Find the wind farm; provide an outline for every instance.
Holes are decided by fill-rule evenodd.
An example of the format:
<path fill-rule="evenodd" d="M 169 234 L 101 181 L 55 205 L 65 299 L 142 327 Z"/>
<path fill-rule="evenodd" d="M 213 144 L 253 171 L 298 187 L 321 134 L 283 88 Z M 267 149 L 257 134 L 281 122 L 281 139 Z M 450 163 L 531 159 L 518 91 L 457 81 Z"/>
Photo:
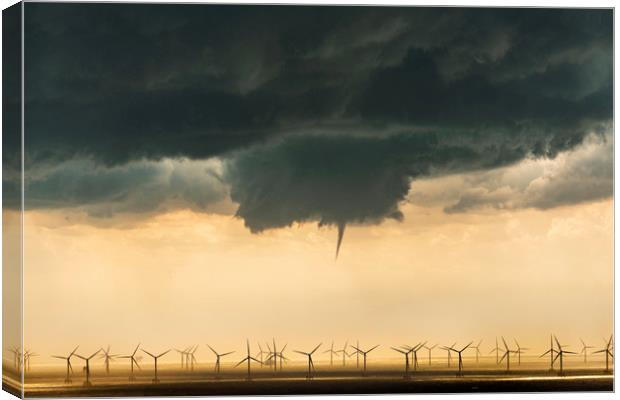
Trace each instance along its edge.
<path fill-rule="evenodd" d="M 230 356 L 240 349 L 219 352 L 208 343 L 203 347 L 211 355 L 195 361 L 194 371 L 187 367 L 185 354 L 182 366 L 169 350 L 153 353 L 137 345 L 128 355 L 114 355 L 116 360 L 127 359 L 129 364 L 119 362 L 111 369 L 105 362 L 105 357 L 112 356 L 107 346 L 85 357 L 77 353 L 79 345 L 66 355 L 50 355 L 50 359 L 63 360 L 53 365 L 34 365 L 26 374 L 25 393 L 30 397 L 44 397 L 55 395 L 129 396 L 141 393 L 158 394 L 172 393 L 185 395 L 323 393 L 371 393 L 390 392 L 397 393 L 454 392 L 583 390 L 608 391 L 613 389 L 613 370 L 609 361 L 613 359 L 613 336 L 605 340 L 603 349 L 590 353 L 588 364 L 584 365 L 582 352 L 569 352 L 556 336 L 552 335 L 552 347 L 541 355 L 525 353 L 515 340 L 515 348 L 510 347 L 507 340 L 501 337 L 502 353 L 497 363 L 493 347 L 487 356 L 481 340 L 444 346 L 457 361 L 447 366 L 447 355 L 441 356 L 425 352 L 418 364 L 413 351 L 434 348 L 426 345 L 428 341 L 420 341 L 414 346 L 389 346 L 384 353 L 377 353 L 380 344 L 365 348 L 349 345 L 333 352 L 318 352 L 322 344 L 314 345 L 305 350 L 294 350 L 295 357 L 284 357 L 282 353 L 287 345 L 278 348 L 274 338 L 269 347 L 274 369 L 252 368 L 252 364 L 263 365 L 260 360 L 252 355 L 249 339 L 245 344 L 245 357 L 236 363 Z M 359 353 L 361 360 L 360 365 L 335 363 L 332 356 L 339 355 L 338 351 L 344 351 L 346 357 Z M 153 365 L 139 365 L 136 355 L 139 351 L 152 358 Z M 550 369 L 544 357 L 552 352 L 556 368 Z M 81 371 L 74 368 L 74 358 L 83 360 L 85 364 Z M 91 364 L 91 360 L 100 353 L 104 354 L 102 364 Z M 201 345 L 187 347 L 187 353 L 196 353 Z M 277 362 L 278 358 L 288 361 L 283 367 Z M 13 349 L 7 349 L 6 354 L 13 356 Z M 521 362 L 515 360 L 520 354 Z M 544 349 L 544 338 L 540 343 Z"/>

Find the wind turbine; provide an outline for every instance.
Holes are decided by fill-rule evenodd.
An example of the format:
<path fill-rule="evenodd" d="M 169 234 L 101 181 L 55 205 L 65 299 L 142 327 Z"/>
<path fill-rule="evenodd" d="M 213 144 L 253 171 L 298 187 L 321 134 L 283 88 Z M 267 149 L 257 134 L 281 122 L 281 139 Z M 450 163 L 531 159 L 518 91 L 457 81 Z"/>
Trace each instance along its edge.
<path fill-rule="evenodd" d="M 215 371 L 216 374 L 218 379 L 220 374 L 221 369 L 221 365 L 220 358 L 233 353 L 235 352 L 233 351 L 232 351 L 220 354 L 215 351 L 211 346 L 207 344 L 207 345 L 215 355 L 216 356 Z"/>
<path fill-rule="evenodd" d="M 375 346 L 365 351 L 362 350 L 358 347 L 354 347 L 354 348 L 358 353 L 363 355 L 363 371 L 362 375 L 365 376 L 366 374 L 367 358 L 367 354 L 369 353 L 378 347 L 379 347 L 379 345 L 375 345 Z"/>
<path fill-rule="evenodd" d="M 348 341 L 346 341 L 343 348 L 339 350 L 336 351 L 336 353 L 342 353 L 342 365 L 343 367 L 346 366 L 346 357 L 349 356 L 349 355 L 346 350 L 348 346 Z"/>
<path fill-rule="evenodd" d="M 612 350 L 613 346 L 612 344 L 613 334 L 610 337 L 609 341 L 606 342 L 606 347 L 603 349 L 594 352 L 593 354 L 596 353 L 605 353 L 605 357 L 606 367 L 604 371 L 606 373 L 610 372 L 609 367 L 609 359 L 610 355 L 613 359 L 614 356 L 611 350 Z"/>
<path fill-rule="evenodd" d="M 191 369 L 192 372 L 194 370 L 194 366 L 195 362 L 197 365 L 197 359 L 196 361 L 195 353 L 198 348 L 199 345 L 195 345 L 192 350 L 188 352 L 188 356 Z"/>
<path fill-rule="evenodd" d="M 33 357 L 39 356 L 37 355 L 39 354 L 29 351 L 31 350 L 26 350 L 24 353 L 24 363 L 25 371 L 30 371 L 31 359 Z"/>
<path fill-rule="evenodd" d="M 287 342 L 280 350 L 278 353 L 279 362 L 280 366 L 280 371 L 282 371 L 283 365 L 283 361 L 287 361 L 289 360 L 285 355 L 284 357 L 284 352 L 287 346 Z"/>
<path fill-rule="evenodd" d="M 451 364 L 451 357 L 452 359 L 450 347 L 451 348 L 453 348 L 456 344 L 456 342 L 449 346 L 441 346 L 440 348 L 447 351 L 447 364 L 449 368 Z"/>
<path fill-rule="evenodd" d="M 587 346 L 585 342 L 580 337 L 580 340 L 582 344 L 582 348 L 580 352 L 580 354 L 583 353 L 584 357 L 584 364 L 587 364 L 587 350 L 591 348 L 594 348 L 594 346 Z"/>
<path fill-rule="evenodd" d="M 185 361 L 187 357 L 186 355 L 190 348 L 191 347 L 188 347 L 183 350 L 175 349 L 174 350 L 181 355 L 181 368 L 182 370 L 185 365 Z"/>
<path fill-rule="evenodd" d="M 65 357 L 65 356 L 52 355 L 53 358 L 56 358 L 66 360 L 66 377 L 64 381 L 66 383 L 72 383 L 71 376 L 71 374 L 73 371 L 70 359 L 71 359 L 71 357 L 75 355 L 75 353 L 79 347 L 77 345 L 69 355 Z"/>
<path fill-rule="evenodd" d="M 414 370 L 417 370 L 418 366 L 418 362 L 417 353 L 422 347 L 426 345 L 427 342 L 426 341 L 416 346 L 412 349 L 412 353 L 414 360 Z"/>
<path fill-rule="evenodd" d="M 106 370 L 106 373 L 109 374 L 109 364 L 112 359 L 113 361 L 113 358 L 119 356 L 117 355 L 108 353 L 110 352 L 110 348 L 109 344 L 107 348 L 105 351 L 102 347 L 101 350 L 104 354 L 100 354 L 101 358 L 104 358 L 104 362 Z"/>
<path fill-rule="evenodd" d="M 20 370 L 21 362 L 21 356 L 22 354 L 19 347 L 15 347 L 13 348 L 8 348 L 7 350 L 12 353 L 13 353 L 13 360 L 14 366 L 16 370 Z"/>
<path fill-rule="evenodd" d="M 416 371 L 418 366 L 417 353 L 417 351 L 421 349 L 426 343 L 426 342 L 422 343 L 419 343 L 412 347 L 410 346 L 401 346 L 402 349 L 409 350 L 411 353 L 412 362 L 414 371 Z"/>
<path fill-rule="evenodd" d="M 355 346 L 350 346 L 357 350 L 355 352 L 356 356 L 356 368 L 360 369 L 359 368 L 359 356 L 360 352 L 356 348 Z M 359 340 L 356 341 L 357 348 L 359 348 Z"/>
<path fill-rule="evenodd" d="M 404 355 L 405 357 L 405 368 L 404 379 L 409 379 L 410 375 L 409 374 L 409 354 L 414 350 L 412 349 L 411 349 L 407 351 L 397 348 L 392 347 L 390 348 Z"/>
<path fill-rule="evenodd" d="M 431 347 L 429 347 L 425 345 L 424 348 L 426 348 L 428 351 L 428 362 L 429 366 L 431 366 L 432 356 L 432 350 L 438 345 L 436 344 Z"/>
<path fill-rule="evenodd" d="M 449 350 L 454 352 L 458 354 L 458 371 L 457 375 L 462 377 L 462 370 L 463 366 L 462 357 L 462 352 L 466 350 L 473 342 L 473 341 L 467 345 L 460 350 L 458 350 L 452 347 L 449 348 Z"/>
<path fill-rule="evenodd" d="M 308 357 L 308 372 L 307 379 L 309 380 L 313 379 L 313 374 L 315 370 L 315 368 L 312 360 L 312 356 L 318 349 L 322 344 L 321 342 L 320 344 L 316 346 L 313 350 L 309 352 L 305 352 L 297 350 L 293 350 L 297 353 L 304 355 Z"/>
<path fill-rule="evenodd" d="M 274 365 L 274 371 L 275 373 L 277 371 L 278 361 L 279 358 L 280 367 L 280 371 L 282 371 L 282 366 L 283 360 L 287 360 L 289 359 L 285 357 L 283 353 L 287 346 L 287 344 L 285 344 L 278 352 L 276 346 L 275 339 L 273 339 L 273 350 L 272 352 L 270 347 L 270 351 L 269 356 L 266 360 L 267 361 L 272 360 L 272 361 Z"/>
<path fill-rule="evenodd" d="M 514 350 L 509 349 L 509 348 L 503 336 L 501 337 L 503 342 L 505 351 L 503 355 L 499 361 L 501 363 L 506 357 L 506 363 L 507 367 L 506 372 L 507 374 L 510 370 L 510 353 L 516 353 L 516 351 Z"/>
<path fill-rule="evenodd" d="M 255 358 L 251 356 L 250 351 L 249 340 L 246 339 L 247 347 L 247 356 L 237 364 L 236 363 L 235 368 L 244 363 L 245 362 L 247 362 L 247 381 L 251 380 L 251 361 L 254 361 L 260 364 L 262 364 L 262 362 Z"/>
<path fill-rule="evenodd" d="M 554 369 L 554 364 L 555 360 L 554 358 L 554 354 L 556 351 L 554 347 L 553 340 L 553 335 L 550 335 L 550 348 L 539 357 L 540 358 L 546 355 L 546 354 L 550 354 L 550 367 L 549 371 L 553 371 Z"/>
<path fill-rule="evenodd" d="M 134 372 L 134 365 L 140 369 L 141 369 L 136 358 L 135 359 L 135 355 L 139 349 L 140 343 L 139 343 L 134 350 L 132 354 L 128 355 L 119 356 L 118 358 L 126 358 L 130 359 L 131 372 L 129 378 L 130 381 L 133 381 L 135 379 Z"/>
<path fill-rule="evenodd" d="M 265 352 L 260 344 L 260 342 L 257 342 L 258 348 L 259 346 L 259 351 L 256 356 L 258 357 L 261 363 L 261 367 L 262 369 L 264 359 L 264 355 L 268 355 L 271 353 L 269 352 Z"/>
<path fill-rule="evenodd" d="M 553 337 L 555 341 L 558 348 L 555 358 L 556 360 L 559 356 L 560 362 L 560 369 L 559 374 L 560 376 L 564 375 L 563 368 L 563 358 L 564 354 L 577 354 L 577 353 L 569 351 L 563 350 L 556 336 L 554 335 Z"/>
<path fill-rule="evenodd" d="M 75 354 L 75 356 L 85 361 L 86 365 L 85 367 L 86 379 L 84 383 L 84 386 L 91 386 L 90 378 L 90 374 L 89 361 L 101 351 L 101 348 L 94 353 L 88 357 L 85 357 L 78 354 Z"/>
<path fill-rule="evenodd" d="M 520 346 L 516 339 L 513 338 L 517 347 L 516 353 L 518 357 L 518 365 L 521 365 L 521 355 L 525 350 L 529 350 L 528 348 L 524 348 Z"/>
<path fill-rule="evenodd" d="M 476 358 L 476 362 L 478 365 L 479 361 L 479 355 L 481 355 L 481 351 L 480 353 L 479 347 L 481 344 L 483 340 L 484 339 L 480 339 L 480 340 L 476 346 L 469 346 L 474 349 L 475 349 Z"/>
<path fill-rule="evenodd" d="M 327 350 L 322 353 L 330 353 L 330 366 L 333 367 L 333 358 L 334 354 L 338 355 L 338 352 L 334 350 L 334 341 L 332 341 L 330 349 Z"/>
<path fill-rule="evenodd" d="M 157 355 L 155 355 L 149 352 L 142 348 L 141 349 L 142 351 L 150 356 L 154 359 L 154 377 L 152 381 L 155 384 L 160 382 L 158 378 L 158 367 L 157 369 L 158 363 L 158 359 L 165 355 L 166 354 L 172 350 L 170 349 L 169 349 Z"/>
<path fill-rule="evenodd" d="M 498 341 L 497 336 L 495 341 L 496 343 L 495 349 L 494 347 L 489 353 L 490 354 L 494 352 L 495 352 L 496 356 L 496 364 L 499 364 L 499 351 L 500 349 L 498 345 Z"/>

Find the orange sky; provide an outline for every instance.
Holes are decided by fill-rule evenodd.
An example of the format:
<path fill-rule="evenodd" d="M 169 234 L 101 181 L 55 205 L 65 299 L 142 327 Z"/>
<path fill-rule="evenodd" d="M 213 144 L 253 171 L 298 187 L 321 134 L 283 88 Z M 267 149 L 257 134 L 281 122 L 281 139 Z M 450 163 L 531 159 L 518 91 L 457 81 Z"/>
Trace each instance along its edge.
<path fill-rule="evenodd" d="M 496 335 L 513 336 L 532 349 L 543 348 L 551 331 L 561 336 L 563 342 L 577 346 L 579 336 L 597 343 L 612 330 L 613 269 L 612 236 L 612 200 L 540 211 L 534 210 L 506 211 L 489 210 L 462 214 L 447 214 L 440 208 L 402 204 L 405 219 L 402 223 L 391 221 L 378 226 L 349 226 L 338 261 L 334 261 L 336 230 L 310 224 L 253 235 L 231 216 L 180 211 L 159 214 L 128 224 L 112 224 L 108 227 L 66 223 L 66 212 L 28 211 L 25 217 L 25 342 L 42 355 L 40 362 L 51 362 L 45 355 L 65 352 L 79 343 L 86 353 L 108 344 L 122 353 L 140 340 L 147 348 L 159 349 L 208 342 L 224 348 L 240 349 L 246 336 L 263 341 L 273 336 L 302 348 L 316 343 L 359 338 L 364 344 L 383 343 L 382 353 L 389 354 L 389 345 L 420 340 L 464 343 L 484 336 L 488 347 Z"/>

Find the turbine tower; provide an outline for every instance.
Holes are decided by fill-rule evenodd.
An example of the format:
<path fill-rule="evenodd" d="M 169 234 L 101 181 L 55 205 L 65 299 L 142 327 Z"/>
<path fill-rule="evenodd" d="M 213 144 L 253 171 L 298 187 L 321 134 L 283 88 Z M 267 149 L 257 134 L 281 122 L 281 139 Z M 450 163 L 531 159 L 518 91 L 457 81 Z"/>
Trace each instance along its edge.
<path fill-rule="evenodd" d="M 553 337 L 555 341 L 558 348 L 559 349 L 555 352 L 557 353 L 555 357 L 555 359 L 559 358 L 560 360 L 560 368 L 559 375 L 562 376 L 564 375 L 563 368 L 563 358 L 564 354 L 577 354 L 577 353 L 569 351 L 563 350 L 556 336 L 554 335 Z"/>
<path fill-rule="evenodd" d="M 102 347 L 101 350 L 104 353 L 99 356 L 104 359 L 105 369 L 106 369 L 106 373 L 109 374 L 110 370 L 109 369 L 109 365 L 113 358 L 117 357 L 119 355 L 114 354 L 110 354 L 110 347 L 109 344 L 107 348 L 105 351 Z"/>
<path fill-rule="evenodd" d="M 88 357 L 85 357 L 78 354 L 75 354 L 75 356 L 85 361 L 86 365 L 85 366 L 85 377 L 86 379 L 84 383 L 84 386 L 90 386 L 92 385 L 90 381 L 90 374 L 89 361 L 98 354 L 102 350 L 100 349 Z"/>
<path fill-rule="evenodd" d="M 322 353 L 329 353 L 330 355 L 330 367 L 333 367 L 333 360 L 334 354 L 338 355 L 338 352 L 334 350 L 334 341 L 332 341 L 330 349 L 327 350 Z"/>
<path fill-rule="evenodd" d="M 66 360 L 66 376 L 64 382 L 65 383 L 72 383 L 71 376 L 73 372 L 72 366 L 71 363 L 71 357 L 75 355 L 75 353 L 79 347 L 80 346 L 76 346 L 73 350 L 68 356 L 64 356 L 52 355 L 53 358 L 56 358 Z"/>
<path fill-rule="evenodd" d="M 196 361 L 195 353 L 197 350 L 199 345 L 195 345 L 192 350 L 191 349 L 188 353 L 189 362 L 191 371 L 195 370 L 194 369 L 194 365 L 197 364 L 197 359 Z"/>
<path fill-rule="evenodd" d="M 392 347 L 390 348 L 404 355 L 405 357 L 405 368 L 404 379 L 408 379 L 410 378 L 409 369 L 409 354 L 414 350 L 412 349 L 411 349 L 407 351 L 397 348 Z"/>
<path fill-rule="evenodd" d="M 506 373 L 510 373 L 510 354 L 512 353 L 516 353 L 516 351 L 509 348 L 503 336 L 501 338 L 503 342 L 505 351 L 503 355 L 499 361 L 501 363 L 506 357 L 506 364 L 507 366 Z"/>
<path fill-rule="evenodd" d="M 550 354 L 550 367 L 549 371 L 553 371 L 554 369 L 554 363 L 555 361 L 554 354 L 556 351 L 554 347 L 553 339 L 553 335 L 550 335 L 550 348 L 539 357 L 540 358 L 546 356 L 544 355 Z"/>
<path fill-rule="evenodd" d="M 31 358 L 38 356 L 38 354 L 30 351 L 31 350 L 26 350 L 24 353 L 24 366 L 26 371 L 30 371 L 31 362 Z"/>
<path fill-rule="evenodd" d="M 475 349 L 476 359 L 476 364 L 480 363 L 479 362 L 479 357 L 481 354 L 480 350 L 479 348 L 483 340 L 484 339 L 480 339 L 480 340 L 476 346 L 469 346 L 474 349 Z"/>
<path fill-rule="evenodd" d="M 250 341 L 246 339 L 247 349 L 247 355 L 245 358 L 235 365 L 235 368 L 244 363 L 245 362 L 247 362 L 247 378 L 246 378 L 248 381 L 251 380 L 251 361 L 258 362 L 256 363 L 263 364 L 259 360 L 251 356 L 249 342 Z"/>
<path fill-rule="evenodd" d="M 354 347 L 354 348 L 358 353 L 363 355 L 363 370 L 362 375 L 365 376 L 366 374 L 367 361 L 367 357 L 368 353 L 369 353 L 378 347 L 379 347 L 379 345 L 375 345 L 375 346 L 365 351 L 362 350 L 358 347 Z"/>
<path fill-rule="evenodd" d="M 346 357 L 349 356 L 349 357 L 351 356 L 347 353 L 348 341 L 346 341 L 342 349 L 336 351 L 336 353 L 342 353 L 342 365 L 343 367 L 346 366 Z"/>
<path fill-rule="evenodd" d="M 452 347 L 449 348 L 449 350 L 454 352 L 458 354 L 458 371 L 457 376 L 461 376 L 463 375 L 462 370 L 463 366 L 462 357 L 462 353 L 469 347 L 470 347 L 473 342 L 473 341 L 467 345 L 460 350 L 458 350 Z"/>
<path fill-rule="evenodd" d="M 580 352 L 580 354 L 583 354 L 584 358 L 584 364 L 587 364 L 587 350 L 595 347 L 593 346 L 587 346 L 585 342 L 580 337 L 580 341 L 582 344 L 582 348 Z"/>
<path fill-rule="evenodd" d="M 426 342 L 422 343 L 419 343 L 412 347 L 410 346 L 401 346 L 401 349 L 404 349 L 410 351 L 414 371 L 417 371 L 418 366 L 417 353 L 426 343 Z"/>
<path fill-rule="evenodd" d="M 359 350 L 356 350 L 360 347 L 359 344 L 359 340 L 356 341 L 356 346 L 350 346 L 353 347 L 355 350 L 356 348 L 354 355 L 355 353 L 356 355 L 356 368 L 360 369 L 359 368 L 359 354 L 360 354 Z M 357 345 L 357 348 L 356 347 Z"/>
<path fill-rule="evenodd" d="M 521 347 L 517 341 L 517 340 L 513 338 L 515 343 L 517 347 L 516 353 L 518 357 L 518 364 L 520 367 L 521 363 L 521 354 L 526 350 L 530 350 L 527 348 Z"/>
<path fill-rule="evenodd" d="M 183 369 L 185 365 L 185 361 L 187 357 L 187 353 L 191 347 L 188 347 L 183 350 L 176 349 L 174 349 L 176 352 L 180 354 L 181 360 L 181 369 Z"/>
<path fill-rule="evenodd" d="M 320 344 L 316 346 L 313 350 L 309 352 L 305 352 L 297 350 L 293 350 L 297 353 L 304 355 L 308 357 L 308 371 L 307 380 L 309 380 L 313 379 L 315 370 L 314 364 L 312 358 L 312 356 L 318 349 L 322 344 L 321 342 Z"/>
<path fill-rule="evenodd" d="M 213 352 L 216 357 L 216 361 L 214 371 L 215 369 L 216 377 L 219 379 L 220 374 L 221 370 L 221 357 L 234 353 L 234 351 L 227 352 L 223 353 L 220 354 L 209 345 L 207 343 L 207 345 L 212 352 Z"/>
<path fill-rule="evenodd" d="M 264 357 L 265 355 L 269 355 L 270 353 L 263 350 L 262 345 L 261 347 L 260 342 L 257 342 L 258 348 L 259 346 L 259 351 L 256 356 L 260 361 L 261 363 L 261 368 L 263 367 Z"/>
<path fill-rule="evenodd" d="M 145 353 L 152 357 L 154 360 L 154 377 L 152 381 L 152 383 L 156 384 L 160 382 L 158 378 L 158 359 L 162 357 L 170 351 L 172 350 L 170 349 L 169 349 L 157 355 L 155 355 L 149 352 L 142 348 L 141 350 Z"/>
<path fill-rule="evenodd" d="M 139 349 L 140 343 L 139 343 L 134 350 L 132 354 L 128 355 L 119 356 L 118 358 L 125 358 L 130 359 L 130 366 L 131 370 L 129 378 L 129 382 L 135 380 L 134 371 L 134 365 L 140 369 L 141 371 L 141 367 L 140 367 L 136 358 L 135 355 Z"/>
<path fill-rule="evenodd" d="M 496 343 L 495 348 L 494 348 L 488 353 L 490 354 L 494 352 L 495 352 L 496 356 L 496 364 L 499 364 L 499 351 L 500 349 L 498 345 L 498 341 L 497 336 L 495 341 Z"/>
<path fill-rule="evenodd" d="M 438 345 L 436 344 L 430 347 L 429 347 L 425 345 L 424 348 L 426 348 L 428 351 L 428 365 L 431 366 L 432 358 L 432 350 Z"/>
<path fill-rule="evenodd" d="M 268 345 L 268 347 L 270 350 L 269 357 L 265 360 L 268 361 L 272 360 L 272 361 L 274 365 L 274 374 L 277 370 L 278 362 L 279 359 L 280 369 L 281 372 L 282 370 L 283 359 L 288 361 L 288 358 L 285 357 L 283 353 L 287 346 L 287 344 L 285 344 L 278 352 L 277 349 L 275 339 L 273 339 L 273 350 L 272 352 Z"/>
<path fill-rule="evenodd" d="M 605 353 L 605 359 L 606 367 L 604 371 L 605 373 L 609 373 L 610 372 L 609 365 L 609 359 L 610 355 L 613 359 L 614 356 L 612 352 L 613 346 L 612 340 L 613 338 L 613 333 L 610 337 L 609 341 L 606 342 L 606 347 L 603 349 L 594 352 L 593 354 L 596 353 Z"/>
<path fill-rule="evenodd" d="M 450 348 L 455 348 L 453 347 L 457 344 L 456 343 L 455 341 L 452 345 L 448 346 L 441 346 L 440 348 L 447 351 L 447 362 L 448 368 L 449 368 L 451 364 L 451 360 L 452 356 L 451 357 L 451 352 Z"/>

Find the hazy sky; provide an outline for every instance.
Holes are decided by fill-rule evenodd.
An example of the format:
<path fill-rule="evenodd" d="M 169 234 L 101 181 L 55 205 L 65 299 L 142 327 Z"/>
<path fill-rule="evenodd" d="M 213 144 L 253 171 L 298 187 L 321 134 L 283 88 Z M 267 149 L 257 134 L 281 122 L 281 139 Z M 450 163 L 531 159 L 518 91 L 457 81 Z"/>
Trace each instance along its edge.
<path fill-rule="evenodd" d="M 532 348 L 543 347 L 551 330 L 572 344 L 581 336 L 598 342 L 612 330 L 613 263 L 612 10 L 291 7 L 176 5 L 55 4 L 29 3 L 25 5 L 26 170 L 24 292 L 26 342 L 42 354 L 66 352 L 79 342 L 88 352 L 108 343 L 125 352 L 138 340 L 155 349 L 209 342 L 238 349 L 246 336 L 264 340 L 273 336 L 300 346 L 358 338 L 364 343 L 398 344 L 423 338 L 460 343 L 481 337 L 518 336 Z M 18 187 L 12 159 L 5 157 L 4 205 L 14 206 Z M 335 261 L 337 232 L 345 233 L 340 255 Z"/>

